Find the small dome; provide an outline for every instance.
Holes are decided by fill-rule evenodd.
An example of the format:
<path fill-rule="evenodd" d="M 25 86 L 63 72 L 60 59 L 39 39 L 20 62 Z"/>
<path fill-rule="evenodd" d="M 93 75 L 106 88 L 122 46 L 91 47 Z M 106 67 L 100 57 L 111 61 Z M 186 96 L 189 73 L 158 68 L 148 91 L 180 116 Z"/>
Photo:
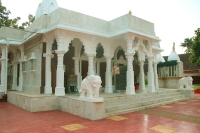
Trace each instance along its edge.
<path fill-rule="evenodd" d="M 45 14 L 48 14 L 52 12 L 58 8 L 58 5 L 56 0 L 42 0 L 42 1 L 39 5 L 36 12 L 35 16 L 35 20 L 39 18 L 41 16 Z"/>
<path fill-rule="evenodd" d="M 165 61 L 162 55 L 160 54 L 161 53 L 157 54 L 157 60 L 158 64 L 160 62 L 165 62 Z"/>
<path fill-rule="evenodd" d="M 175 43 L 173 43 L 173 46 L 172 51 L 168 57 L 167 61 L 168 60 L 169 61 L 173 60 L 177 60 L 177 62 L 180 62 L 180 59 L 178 55 L 175 51 Z"/>

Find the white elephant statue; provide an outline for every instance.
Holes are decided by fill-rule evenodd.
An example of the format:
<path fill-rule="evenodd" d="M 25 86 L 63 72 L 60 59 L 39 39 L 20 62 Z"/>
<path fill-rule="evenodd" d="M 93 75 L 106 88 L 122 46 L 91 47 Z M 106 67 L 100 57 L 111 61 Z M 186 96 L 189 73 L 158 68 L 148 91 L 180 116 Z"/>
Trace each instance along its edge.
<path fill-rule="evenodd" d="M 100 76 L 92 75 L 91 76 L 87 76 L 86 79 L 85 77 L 81 83 L 81 87 L 79 91 L 80 95 L 80 97 L 85 97 L 85 93 L 87 92 L 87 96 L 90 98 L 94 98 L 92 97 L 98 98 L 99 96 L 99 90 L 101 86 L 102 80 L 101 82 L 101 78 Z"/>
<path fill-rule="evenodd" d="M 183 89 L 185 84 L 186 89 L 192 89 L 192 81 L 193 81 L 192 77 L 184 77 L 179 80 L 179 85 L 180 85 L 179 89 Z"/>

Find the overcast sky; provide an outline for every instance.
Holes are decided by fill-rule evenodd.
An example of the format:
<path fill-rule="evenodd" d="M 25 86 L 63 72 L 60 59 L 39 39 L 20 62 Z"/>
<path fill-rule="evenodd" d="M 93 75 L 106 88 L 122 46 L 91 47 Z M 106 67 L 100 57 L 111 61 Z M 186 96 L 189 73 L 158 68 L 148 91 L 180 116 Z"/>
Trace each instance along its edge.
<path fill-rule="evenodd" d="M 161 39 L 160 46 L 165 51 L 160 54 L 164 55 L 169 55 L 172 50 L 173 41 L 176 45 L 176 52 L 179 54 L 183 53 L 185 50 L 178 46 L 183 42 L 185 38 L 192 37 L 195 29 L 200 28 L 200 0 L 57 0 L 59 7 L 61 7 L 78 12 L 106 20 L 111 20 L 120 16 L 127 14 L 131 10 L 133 15 L 137 17 L 141 18 L 154 23 L 155 31 L 156 35 Z M 2 5 L 7 7 L 12 13 L 9 17 L 13 18 L 18 16 L 22 18 L 20 22 L 28 21 L 28 15 L 30 14 L 34 15 L 41 0 L 2 0 Z"/>

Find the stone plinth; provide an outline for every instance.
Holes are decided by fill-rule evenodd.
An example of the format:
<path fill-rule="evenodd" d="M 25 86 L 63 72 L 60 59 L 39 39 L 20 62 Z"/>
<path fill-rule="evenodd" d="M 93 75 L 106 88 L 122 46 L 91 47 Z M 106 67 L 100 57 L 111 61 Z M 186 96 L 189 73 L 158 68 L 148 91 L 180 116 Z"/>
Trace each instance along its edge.
<path fill-rule="evenodd" d="M 193 88 L 180 88 L 182 89 L 178 89 L 178 91 L 185 95 L 187 97 L 191 99 L 194 99 L 194 92 Z"/>
<path fill-rule="evenodd" d="M 164 88 L 177 89 L 179 88 L 179 84 L 178 84 L 180 79 L 182 78 L 180 77 L 168 77 L 164 78 L 158 78 L 158 83 L 160 88 Z"/>

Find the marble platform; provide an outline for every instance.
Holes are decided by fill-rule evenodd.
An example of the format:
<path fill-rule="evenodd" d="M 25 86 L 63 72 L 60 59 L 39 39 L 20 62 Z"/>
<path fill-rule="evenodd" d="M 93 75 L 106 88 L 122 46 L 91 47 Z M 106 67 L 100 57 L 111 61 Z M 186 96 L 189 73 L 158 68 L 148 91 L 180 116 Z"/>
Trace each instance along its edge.
<path fill-rule="evenodd" d="M 92 120 L 98 120 L 110 116 L 132 112 L 145 109 L 154 107 L 167 104 L 188 99 L 192 99 L 193 98 L 188 96 L 193 92 L 190 92 L 190 94 L 186 94 L 176 89 L 168 89 L 160 89 L 155 92 L 151 93 L 138 93 L 134 95 L 125 95 L 123 92 L 119 93 L 114 93 L 110 94 L 100 93 L 100 98 L 95 100 L 96 99 L 88 99 L 80 98 L 78 94 L 68 94 L 64 96 L 59 96 L 43 94 L 30 94 L 22 92 L 14 91 L 8 91 L 8 102 L 13 104 L 28 111 L 33 112 L 49 111 L 54 110 L 58 110 L 72 114 L 81 117 Z"/>

